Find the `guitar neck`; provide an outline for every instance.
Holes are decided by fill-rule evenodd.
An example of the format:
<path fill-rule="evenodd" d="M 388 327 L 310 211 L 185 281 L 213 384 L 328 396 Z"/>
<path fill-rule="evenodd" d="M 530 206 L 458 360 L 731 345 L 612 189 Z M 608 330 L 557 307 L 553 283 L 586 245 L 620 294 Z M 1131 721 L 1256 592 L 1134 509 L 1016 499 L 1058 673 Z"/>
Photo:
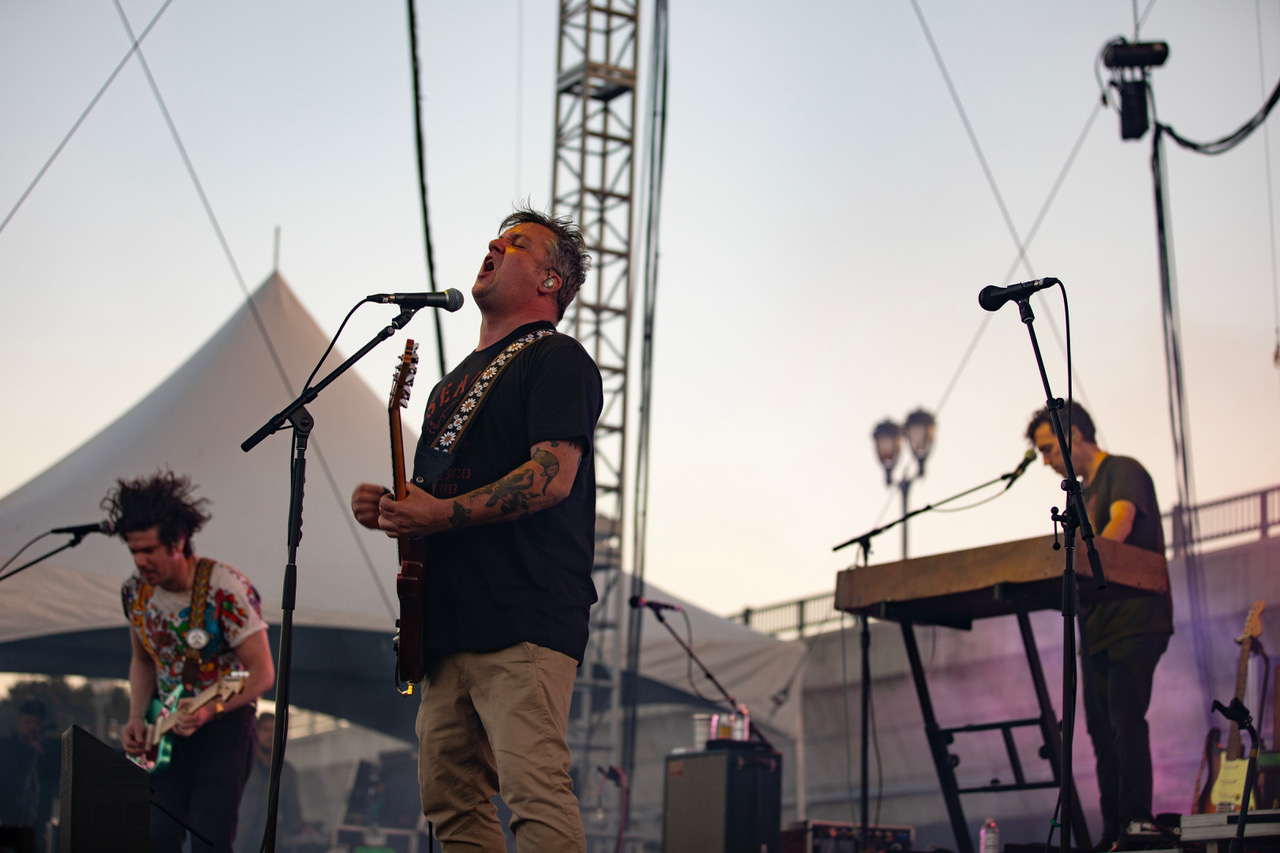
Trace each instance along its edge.
<path fill-rule="evenodd" d="M 1252 637 L 1244 636 L 1241 640 L 1241 649 L 1234 697 L 1238 700 L 1243 701 L 1247 683 L 1248 664 L 1252 645 Z M 1234 760 L 1240 759 L 1243 754 L 1242 740 L 1238 723 L 1230 722 L 1227 744 L 1225 748 L 1225 757 Z"/>
<path fill-rule="evenodd" d="M 398 406 L 389 413 L 390 443 L 391 447 L 393 488 L 396 500 L 402 500 L 407 494 L 402 424 Z"/>
<path fill-rule="evenodd" d="M 214 684 L 192 697 L 186 707 L 187 713 L 191 713 L 207 704 L 215 698 L 223 688 L 222 681 Z M 157 741 L 171 730 L 176 724 L 180 715 L 176 713 L 159 718 L 155 723 L 155 730 L 153 740 Z"/>
<path fill-rule="evenodd" d="M 409 391 L 417 368 L 417 345 L 412 340 L 408 340 L 396 372 L 388 407 L 394 496 L 396 500 L 403 500 L 407 495 L 403 435 L 401 423 L 401 408 L 407 405 Z"/>

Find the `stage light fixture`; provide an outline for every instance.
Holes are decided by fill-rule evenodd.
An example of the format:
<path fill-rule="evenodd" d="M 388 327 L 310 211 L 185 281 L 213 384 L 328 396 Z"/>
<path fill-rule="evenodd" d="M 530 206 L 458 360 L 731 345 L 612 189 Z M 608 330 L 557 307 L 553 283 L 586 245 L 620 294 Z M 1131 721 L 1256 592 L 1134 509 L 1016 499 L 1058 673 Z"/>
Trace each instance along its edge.
<path fill-rule="evenodd" d="M 1164 42 L 1132 42 L 1118 41 L 1106 46 L 1103 52 L 1103 63 L 1107 68 L 1114 69 L 1157 67 L 1163 65 L 1169 56 L 1169 45 Z"/>
<path fill-rule="evenodd" d="M 1121 38 L 1104 46 L 1102 54 L 1102 63 L 1113 72 L 1111 86 L 1117 91 L 1120 102 L 1121 136 L 1123 140 L 1134 140 L 1142 138 L 1149 128 L 1147 69 L 1165 64 L 1169 55 L 1168 43 L 1162 42 L 1129 42 Z"/>
<path fill-rule="evenodd" d="M 1147 105 L 1147 84 L 1143 79 L 1121 81 L 1118 85 L 1121 101 L 1121 132 L 1122 140 L 1140 139 L 1149 128 L 1149 121 Z"/>

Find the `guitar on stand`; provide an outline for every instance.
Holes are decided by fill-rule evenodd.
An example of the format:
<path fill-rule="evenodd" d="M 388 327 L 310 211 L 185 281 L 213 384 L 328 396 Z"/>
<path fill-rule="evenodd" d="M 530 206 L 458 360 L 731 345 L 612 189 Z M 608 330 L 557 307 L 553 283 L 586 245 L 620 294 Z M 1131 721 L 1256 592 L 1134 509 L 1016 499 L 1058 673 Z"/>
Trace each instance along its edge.
<path fill-rule="evenodd" d="M 395 677 L 398 691 L 403 695 L 412 695 L 416 684 L 424 678 L 421 639 L 422 586 L 425 561 L 425 539 L 419 538 L 399 538 L 397 542 L 400 570 L 396 580 L 396 590 L 401 605 L 394 644 L 397 658 Z M 403 500 L 407 495 L 403 435 L 400 410 L 406 407 L 418 364 L 417 345 L 413 340 L 408 340 L 397 367 L 388 407 L 392 464 L 393 493 L 396 500 Z"/>
<path fill-rule="evenodd" d="M 1204 757 L 1198 774 L 1192 812 L 1202 814 L 1240 811 L 1245 787 L 1248 758 L 1243 751 L 1239 725 L 1232 721 L 1229 730 L 1226 748 L 1219 748 L 1220 729 L 1212 728 L 1206 739 Z M 1243 702 L 1246 687 L 1249 658 L 1262 632 L 1260 616 L 1266 604 L 1261 600 L 1256 600 L 1249 612 L 1242 635 L 1236 640 L 1241 645 L 1234 698 Z M 1208 775 L 1203 788 L 1199 784 L 1207 767 Z"/>

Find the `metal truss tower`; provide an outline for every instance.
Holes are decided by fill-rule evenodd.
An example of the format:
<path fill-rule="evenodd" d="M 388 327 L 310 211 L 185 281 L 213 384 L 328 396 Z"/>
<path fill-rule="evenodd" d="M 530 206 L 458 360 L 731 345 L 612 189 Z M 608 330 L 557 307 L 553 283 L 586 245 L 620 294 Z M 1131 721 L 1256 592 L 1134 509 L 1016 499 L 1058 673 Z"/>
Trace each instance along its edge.
<path fill-rule="evenodd" d="M 611 849 L 620 818 L 619 793 L 614 784 L 600 785 L 597 767 L 618 768 L 622 747 L 622 671 L 629 586 L 623 583 L 622 554 L 627 436 L 627 377 L 633 293 L 632 240 L 635 215 L 635 131 L 639 0 L 561 0 L 555 140 L 552 193 L 554 213 L 570 215 L 580 225 L 594 265 L 569 314 L 570 331 L 593 355 L 604 379 L 604 406 L 595 437 L 597 494 L 596 576 L 602 597 L 591 613 L 591 641 L 578 679 L 569 736 L 574 758 L 574 773 L 591 849 Z"/>

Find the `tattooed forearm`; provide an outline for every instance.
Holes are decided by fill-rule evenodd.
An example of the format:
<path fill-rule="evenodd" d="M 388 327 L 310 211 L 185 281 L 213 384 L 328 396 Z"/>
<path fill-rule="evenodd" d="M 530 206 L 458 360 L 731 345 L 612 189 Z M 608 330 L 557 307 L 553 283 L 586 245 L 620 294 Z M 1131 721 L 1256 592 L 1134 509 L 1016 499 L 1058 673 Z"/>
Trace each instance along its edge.
<path fill-rule="evenodd" d="M 541 475 L 544 479 L 541 493 L 545 496 L 552 481 L 560 471 L 560 461 L 556 455 L 546 450 L 540 448 L 535 450 L 532 461 L 542 469 Z M 558 442 L 549 442 L 553 447 L 558 446 Z"/>
<path fill-rule="evenodd" d="M 499 510 L 504 515 L 519 511 L 529 512 L 529 501 L 536 495 L 530 490 L 533 484 L 534 473 L 527 465 L 519 469 L 496 483 L 478 490 L 478 493 L 490 495 L 489 499 L 486 503 L 487 507 L 499 506 Z"/>
<path fill-rule="evenodd" d="M 449 518 L 449 524 L 452 529 L 457 529 L 465 526 L 470 520 L 472 512 L 460 503 L 456 501 L 453 504 L 453 511 Z"/>

